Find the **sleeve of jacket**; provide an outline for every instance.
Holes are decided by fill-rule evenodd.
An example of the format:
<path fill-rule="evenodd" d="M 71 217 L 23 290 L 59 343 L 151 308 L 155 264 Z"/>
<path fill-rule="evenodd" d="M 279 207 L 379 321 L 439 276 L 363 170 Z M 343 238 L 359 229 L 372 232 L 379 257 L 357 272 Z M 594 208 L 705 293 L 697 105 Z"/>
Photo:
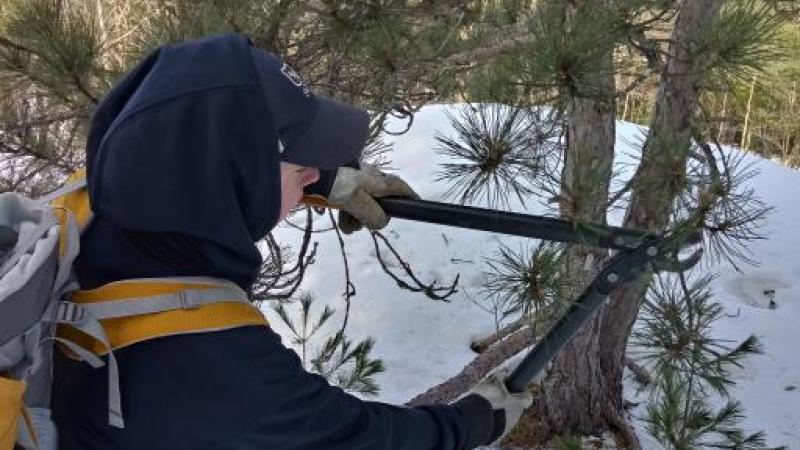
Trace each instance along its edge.
<path fill-rule="evenodd" d="M 310 185 L 305 188 L 305 194 L 310 195 L 318 195 L 327 198 L 333 186 L 338 169 L 332 169 L 328 170 L 320 170 L 320 177 L 318 181 Z M 360 168 L 360 161 L 355 160 L 345 165 L 345 167 Z"/>
<path fill-rule="evenodd" d="M 468 450 L 486 443 L 491 432 L 492 412 L 488 401 L 480 397 L 470 396 L 452 405 L 436 405 L 420 407 L 404 407 L 361 400 L 331 385 L 322 377 L 305 371 L 295 353 L 282 345 L 278 336 L 268 329 L 270 350 L 258 364 L 265 363 L 262 388 L 268 391 L 261 394 L 271 399 L 264 409 L 264 414 L 244 433 L 236 437 L 220 449 L 239 450 L 258 448 L 270 448 L 286 450 Z"/>

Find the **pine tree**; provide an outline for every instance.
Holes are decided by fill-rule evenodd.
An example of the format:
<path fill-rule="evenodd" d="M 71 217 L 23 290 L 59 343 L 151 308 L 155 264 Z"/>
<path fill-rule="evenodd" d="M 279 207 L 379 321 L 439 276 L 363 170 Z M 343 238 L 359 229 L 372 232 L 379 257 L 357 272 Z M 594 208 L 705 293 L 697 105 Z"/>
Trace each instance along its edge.
<path fill-rule="evenodd" d="M 651 394 L 645 417 L 648 431 L 669 449 L 684 450 L 699 448 L 767 449 L 764 432 L 747 434 L 737 425 L 745 415 L 742 404 L 730 398 L 729 390 L 734 384 L 730 371 L 732 367 L 742 367 L 746 358 L 751 355 L 761 353 L 761 344 L 755 336 L 751 336 L 732 348 L 711 335 L 711 326 L 722 317 L 723 310 L 709 287 L 714 277 L 707 275 L 693 279 L 690 274 L 680 273 L 676 276 L 659 276 L 653 284 L 643 305 L 640 323 L 632 337 L 633 343 L 650 370 L 652 381 L 645 387 Z M 717 409 L 713 405 L 723 399 L 725 404 Z"/>
<path fill-rule="evenodd" d="M 335 314 L 335 311 L 326 305 L 317 317 L 312 318 L 311 308 L 313 303 L 313 298 L 310 294 L 304 293 L 297 298 L 300 308 L 298 322 L 292 319 L 285 301 L 279 301 L 272 307 L 292 334 L 292 343 L 300 347 L 300 357 L 304 368 L 321 375 L 344 390 L 365 395 L 377 395 L 379 387 L 373 376 L 386 370 L 382 360 L 372 358 L 371 354 L 375 341 L 369 338 L 360 342 L 354 346 L 342 329 L 330 335 L 319 350 L 313 351 L 311 347 L 317 336 Z"/>
<path fill-rule="evenodd" d="M 735 193 L 733 171 L 717 167 L 719 161 L 705 147 L 692 149 L 692 141 L 705 142 L 707 129 L 699 105 L 701 95 L 713 88 L 718 79 L 747 76 L 772 54 L 770 46 L 783 19 L 772 4 L 754 1 L 642 2 L 544 2 L 539 2 L 529 26 L 535 59 L 518 53 L 501 57 L 502 74 L 494 67 L 476 70 L 475 82 L 499 78 L 517 87 L 513 89 L 473 87 L 474 92 L 495 92 L 496 98 L 521 93 L 526 100 L 547 98 L 565 122 L 562 176 L 556 180 L 560 188 L 546 190 L 556 194 L 562 215 L 577 222 L 604 222 L 607 209 L 618 206 L 627 208 L 625 226 L 662 232 L 668 228 L 697 228 L 709 230 L 709 245 L 725 254 L 737 254 L 736 245 L 759 237 L 751 231 L 767 211 L 750 193 Z M 540 436 L 568 432 L 592 433 L 608 429 L 620 430 L 633 448 L 638 445 L 623 416 L 621 384 L 627 338 L 638 312 L 639 300 L 650 282 L 650 274 L 616 292 L 609 307 L 595 318 L 557 358 L 543 383 L 539 424 L 529 424 Z M 643 144 L 642 160 L 633 179 L 618 192 L 609 192 L 610 162 L 613 152 L 613 120 L 617 91 L 625 92 L 655 76 L 660 84 L 649 132 Z M 565 254 L 573 256 L 570 283 L 576 293 L 603 261 L 604 253 L 573 246 Z M 631 86 L 614 87 L 615 66 L 611 55 L 623 45 L 634 50 L 646 64 Z M 699 161 L 700 168 L 686 174 L 691 161 Z M 671 37 L 657 29 L 666 26 L 672 29 Z M 742 230 L 743 242 L 730 243 Z M 737 33 L 747 23 L 747 34 Z M 694 196 L 682 196 L 684 191 L 694 191 Z M 598 360 L 584 357 L 598 353 Z M 558 393 L 569 393 L 559 400 Z"/>

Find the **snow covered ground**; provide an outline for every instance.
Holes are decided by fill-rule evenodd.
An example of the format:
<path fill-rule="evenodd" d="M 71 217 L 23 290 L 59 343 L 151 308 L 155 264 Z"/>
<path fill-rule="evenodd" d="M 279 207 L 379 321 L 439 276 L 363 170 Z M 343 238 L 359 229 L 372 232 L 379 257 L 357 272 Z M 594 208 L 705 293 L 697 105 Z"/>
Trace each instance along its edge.
<path fill-rule="evenodd" d="M 482 281 L 483 258 L 491 256 L 502 242 L 516 249 L 529 243 L 524 239 L 394 219 L 384 233 L 424 282 L 435 280 L 447 285 L 460 273 L 460 287 L 449 303 L 432 301 L 423 295 L 399 289 L 379 266 L 372 241 L 364 231 L 344 238 L 356 291 L 347 334 L 356 341 L 371 336 L 377 340 L 373 355 L 385 361 L 388 370 L 377 377 L 381 390 L 378 400 L 400 404 L 455 374 L 474 357 L 468 345 L 473 337 L 483 336 L 494 329 L 494 317 L 479 305 L 476 290 Z M 754 156 L 747 156 L 762 173 L 752 180 L 761 199 L 777 209 L 770 218 L 767 233 L 769 239 L 751 244 L 752 253 L 762 264 L 757 268 L 744 266 L 741 274 L 726 265 L 711 268 L 719 275 L 713 286 L 728 315 L 715 329 L 717 336 L 739 342 L 754 332 L 762 341 L 766 354 L 752 357 L 745 368 L 736 372 L 737 386 L 732 393 L 743 403 L 748 417 L 743 424 L 750 430 L 765 430 L 770 444 L 800 449 L 800 318 L 800 206 L 800 173 Z M 439 201 L 447 186 L 434 180 L 444 157 L 436 153 L 435 133 L 450 134 L 445 106 L 433 105 L 419 111 L 408 134 L 386 137 L 394 146 L 392 167 L 426 199 Z M 338 328 L 343 311 L 344 273 L 339 245 L 334 232 L 314 234 L 319 246 L 316 262 L 309 268 L 302 289 L 315 295 L 314 311 L 320 312 L 325 303 L 337 309 L 337 317 L 330 322 L 330 329 Z M 639 128 L 630 124 L 618 125 L 618 158 L 631 150 L 630 144 L 641 139 Z M 285 224 L 274 232 L 281 244 L 300 244 L 300 232 Z M 288 345 L 289 334 L 274 312 L 266 309 L 267 316 Z M 520 212 L 543 213 L 541 205 L 529 204 L 527 210 L 518 204 L 511 207 Z M 659 445 L 642 431 L 642 441 L 645 448 L 659 449 Z M 777 309 L 768 309 L 765 290 L 773 290 Z M 329 228 L 327 215 L 315 218 L 315 228 Z M 291 219 L 300 224 L 301 216 Z M 642 406 L 633 413 L 642 414 Z"/>

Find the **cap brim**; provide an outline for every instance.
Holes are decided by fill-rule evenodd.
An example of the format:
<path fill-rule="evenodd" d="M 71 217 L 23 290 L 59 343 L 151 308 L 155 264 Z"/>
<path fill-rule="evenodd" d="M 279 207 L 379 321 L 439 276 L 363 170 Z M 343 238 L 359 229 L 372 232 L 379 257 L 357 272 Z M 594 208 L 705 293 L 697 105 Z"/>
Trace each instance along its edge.
<path fill-rule="evenodd" d="M 365 110 L 330 99 L 317 96 L 318 109 L 312 123 L 302 136 L 290 144 L 281 157 L 281 160 L 299 165 L 324 169 L 333 169 L 347 164 L 358 159 L 365 146 L 369 130 L 369 116 Z"/>

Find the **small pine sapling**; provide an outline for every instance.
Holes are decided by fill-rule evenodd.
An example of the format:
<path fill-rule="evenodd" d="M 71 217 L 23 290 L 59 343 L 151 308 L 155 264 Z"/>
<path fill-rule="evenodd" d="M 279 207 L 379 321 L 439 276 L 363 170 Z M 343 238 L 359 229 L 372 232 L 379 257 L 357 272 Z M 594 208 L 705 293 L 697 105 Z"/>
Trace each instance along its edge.
<path fill-rule="evenodd" d="M 767 449 L 764 432 L 746 434 L 739 425 L 745 416 L 741 404 L 730 397 L 730 388 L 735 385 L 731 368 L 742 367 L 747 357 L 761 353 L 761 344 L 755 336 L 750 336 L 735 347 L 728 346 L 727 342 L 712 335 L 712 327 L 723 315 L 723 307 L 714 300 L 711 285 L 713 278 L 710 274 L 691 280 L 684 272 L 676 275 L 659 275 L 651 287 L 643 305 L 639 325 L 632 335 L 633 344 L 650 372 L 653 382 L 646 386 L 651 398 L 644 417 L 649 432 L 670 450 L 686 450 L 700 448 Z M 724 406 L 714 407 L 722 401 Z"/>
<path fill-rule="evenodd" d="M 292 335 L 292 344 L 299 346 L 303 365 L 306 370 L 310 370 L 326 378 L 329 382 L 338 386 L 347 391 L 364 395 L 377 395 L 379 388 L 374 376 L 386 370 L 383 361 L 372 357 L 371 353 L 375 343 L 374 339 L 368 338 L 355 344 L 347 337 L 343 330 L 339 330 L 334 334 L 329 336 L 318 350 L 311 349 L 311 341 L 320 336 L 324 327 L 335 314 L 335 310 L 326 305 L 318 315 L 312 313 L 313 296 L 303 292 L 295 302 L 279 301 L 273 308 Z M 298 302 L 299 308 L 297 321 L 292 318 L 286 306 Z"/>

